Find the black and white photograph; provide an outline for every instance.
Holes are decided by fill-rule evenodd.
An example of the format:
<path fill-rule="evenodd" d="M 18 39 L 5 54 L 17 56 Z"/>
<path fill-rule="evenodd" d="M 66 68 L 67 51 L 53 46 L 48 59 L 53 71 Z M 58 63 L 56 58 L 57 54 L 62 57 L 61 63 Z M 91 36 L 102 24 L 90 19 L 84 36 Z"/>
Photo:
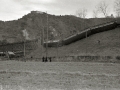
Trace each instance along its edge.
<path fill-rule="evenodd" d="M 0 90 L 120 90 L 120 0 L 0 0 Z"/>

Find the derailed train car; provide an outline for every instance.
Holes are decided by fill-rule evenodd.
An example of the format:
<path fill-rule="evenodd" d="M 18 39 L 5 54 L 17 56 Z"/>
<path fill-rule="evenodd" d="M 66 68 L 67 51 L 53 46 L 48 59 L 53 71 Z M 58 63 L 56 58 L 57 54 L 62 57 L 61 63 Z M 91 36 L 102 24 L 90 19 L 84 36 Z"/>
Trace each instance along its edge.
<path fill-rule="evenodd" d="M 119 25 L 115 22 L 112 22 L 108 23 L 98 26 L 91 28 L 90 32 L 91 30 L 91 35 L 94 34 L 101 32 L 102 32 L 106 31 L 111 30 L 117 27 Z"/>
<path fill-rule="evenodd" d="M 115 22 L 111 22 L 105 23 L 100 25 L 94 26 L 83 31 L 79 33 L 69 37 L 63 40 L 63 45 L 67 45 L 79 40 L 80 40 L 94 34 L 105 31 L 111 30 L 117 27 L 118 26 L 117 22 L 113 21 Z"/>
<path fill-rule="evenodd" d="M 58 47 L 63 45 L 61 40 L 55 40 L 51 41 L 45 42 L 43 44 L 44 47 L 48 47 L 46 46 L 51 47 Z"/>
<path fill-rule="evenodd" d="M 63 45 L 67 45 L 77 41 L 86 37 L 86 31 L 83 31 L 83 32 L 76 34 L 67 38 L 63 39 Z"/>
<path fill-rule="evenodd" d="M 108 22 L 103 24 L 97 25 L 90 28 L 86 29 L 85 30 L 81 32 L 66 38 L 62 40 L 58 40 L 52 41 L 44 42 L 44 46 L 45 48 L 47 43 L 48 47 L 55 47 L 59 45 L 59 46 L 71 44 L 72 43 L 82 39 L 94 34 L 106 31 L 111 30 L 115 28 L 120 25 L 120 23 L 117 23 L 117 21 L 111 21 L 113 22 Z"/>

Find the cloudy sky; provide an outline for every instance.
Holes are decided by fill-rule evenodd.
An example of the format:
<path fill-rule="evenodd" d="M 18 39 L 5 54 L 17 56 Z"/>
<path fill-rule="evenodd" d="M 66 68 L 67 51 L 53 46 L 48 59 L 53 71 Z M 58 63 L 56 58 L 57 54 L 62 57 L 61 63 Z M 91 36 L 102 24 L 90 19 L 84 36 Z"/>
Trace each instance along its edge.
<path fill-rule="evenodd" d="M 75 15 L 76 11 L 81 8 L 86 8 L 88 12 L 87 17 L 92 17 L 92 13 L 95 8 L 96 4 L 97 6 L 100 1 L 105 1 L 109 6 L 109 13 L 111 14 L 113 13 L 113 9 L 114 1 L 116 0 L 0 0 L 0 20 L 6 21 L 11 20 L 15 20 L 22 17 L 24 15 L 30 13 L 30 11 L 34 10 L 34 11 L 36 10 L 46 12 L 47 10 L 47 13 L 57 15 L 67 15 L 65 14 L 70 15 Z"/>

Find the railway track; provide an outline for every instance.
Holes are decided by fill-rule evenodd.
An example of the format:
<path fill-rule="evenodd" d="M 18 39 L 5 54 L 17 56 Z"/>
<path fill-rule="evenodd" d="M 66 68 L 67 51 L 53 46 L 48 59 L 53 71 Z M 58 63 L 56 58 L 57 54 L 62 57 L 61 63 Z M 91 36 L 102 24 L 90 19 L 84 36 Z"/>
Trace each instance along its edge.
<path fill-rule="evenodd" d="M 45 48 L 47 43 L 48 48 L 49 47 L 54 47 L 66 45 L 73 43 L 77 41 L 85 38 L 95 34 L 98 33 L 110 30 L 114 29 L 118 27 L 120 27 L 120 23 L 119 23 L 116 21 L 113 21 L 109 22 L 101 24 L 87 28 L 83 30 L 83 31 L 70 36 L 62 40 L 57 40 L 45 42 L 43 44 Z"/>

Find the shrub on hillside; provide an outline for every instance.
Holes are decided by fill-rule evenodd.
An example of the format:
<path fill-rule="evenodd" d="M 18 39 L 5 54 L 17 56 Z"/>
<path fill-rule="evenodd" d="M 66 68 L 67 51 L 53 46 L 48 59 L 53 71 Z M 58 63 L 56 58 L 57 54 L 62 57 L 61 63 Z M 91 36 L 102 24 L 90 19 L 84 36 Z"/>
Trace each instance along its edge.
<path fill-rule="evenodd" d="M 120 60 L 120 56 L 116 56 L 116 59 L 119 60 Z"/>

